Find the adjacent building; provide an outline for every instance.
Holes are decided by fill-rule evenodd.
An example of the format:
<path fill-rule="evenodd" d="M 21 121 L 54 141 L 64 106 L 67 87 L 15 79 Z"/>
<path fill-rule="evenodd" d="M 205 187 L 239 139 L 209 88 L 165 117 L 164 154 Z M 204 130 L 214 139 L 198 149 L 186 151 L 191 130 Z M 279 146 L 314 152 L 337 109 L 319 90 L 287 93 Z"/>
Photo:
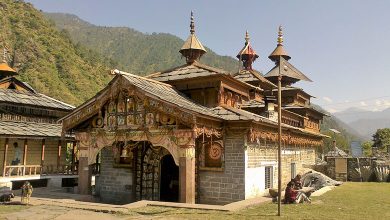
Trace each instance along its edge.
<path fill-rule="evenodd" d="M 26 83 L 22 82 L 16 78 L 17 72 L 8 66 L 5 55 L 0 67 L 0 168 L 1 172 L 0 183 L 2 185 L 12 186 L 16 189 L 20 187 L 23 182 L 27 180 L 31 181 L 33 185 L 46 186 L 62 186 L 62 179 L 71 178 L 77 178 L 77 170 L 73 160 L 75 154 L 74 143 L 74 138 L 70 136 L 62 136 L 62 126 L 57 120 L 72 111 L 74 107 L 45 95 L 39 93 Z M 69 150 L 68 155 L 68 161 L 66 160 L 67 148 L 74 150 Z"/>

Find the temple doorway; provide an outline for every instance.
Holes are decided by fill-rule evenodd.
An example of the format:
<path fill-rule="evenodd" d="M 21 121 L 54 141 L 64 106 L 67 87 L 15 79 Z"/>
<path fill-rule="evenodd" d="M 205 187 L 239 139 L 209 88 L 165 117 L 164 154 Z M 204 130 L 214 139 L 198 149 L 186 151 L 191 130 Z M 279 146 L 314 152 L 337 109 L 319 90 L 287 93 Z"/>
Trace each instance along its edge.
<path fill-rule="evenodd" d="M 175 163 L 173 157 L 169 154 L 162 157 L 161 162 L 161 171 L 160 192 L 160 201 L 178 202 L 179 196 L 179 168 Z"/>
<path fill-rule="evenodd" d="M 141 200 L 168 201 L 177 202 L 179 197 L 179 189 L 178 185 L 179 181 L 179 167 L 176 165 L 172 156 L 165 148 L 158 146 L 154 146 L 149 142 L 145 141 L 143 142 L 138 142 L 137 146 L 134 150 L 135 158 L 134 156 L 135 192 L 135 197 L 137 201 Z"/>

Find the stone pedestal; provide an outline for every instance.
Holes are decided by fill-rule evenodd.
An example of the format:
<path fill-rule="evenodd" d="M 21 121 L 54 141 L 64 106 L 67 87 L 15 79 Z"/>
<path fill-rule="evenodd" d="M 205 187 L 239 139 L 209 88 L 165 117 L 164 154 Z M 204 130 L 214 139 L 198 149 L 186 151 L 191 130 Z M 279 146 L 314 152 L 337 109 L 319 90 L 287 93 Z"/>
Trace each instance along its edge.
<path fill-rule="evenodd" d="M 92 170 L 88 165 L 88 157 L 81 157 L 79 158 L 78 177 L 78 190 L 79 194 L 91 194 L 91 188 Z"/>

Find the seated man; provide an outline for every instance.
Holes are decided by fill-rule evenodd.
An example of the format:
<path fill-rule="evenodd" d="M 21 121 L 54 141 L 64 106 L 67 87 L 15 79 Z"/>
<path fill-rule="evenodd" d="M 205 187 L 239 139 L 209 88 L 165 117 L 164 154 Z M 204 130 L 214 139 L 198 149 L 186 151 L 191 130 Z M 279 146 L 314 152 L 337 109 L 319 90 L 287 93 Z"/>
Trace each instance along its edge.
<path fill-rule="evenodd" d="M 284 202 L 285 204 L 298 203 L 311 202 L 311 200 L 302 192 L 297 191 L 299 190 L 293 189 L 295 188 L 294 183 L 295 182 L 291 181 L 287 184 L 287 187 L 285 191 L 285 198 Z"/>
<path fill-rule="evenodd" d="M 296 176 L 293 180 L 292 178 L 292 180 L 294 184 L 294 188 L 298 190 L 298 189 L 302 189 L 301 175 L 299 174 L 297 175 Z"/>

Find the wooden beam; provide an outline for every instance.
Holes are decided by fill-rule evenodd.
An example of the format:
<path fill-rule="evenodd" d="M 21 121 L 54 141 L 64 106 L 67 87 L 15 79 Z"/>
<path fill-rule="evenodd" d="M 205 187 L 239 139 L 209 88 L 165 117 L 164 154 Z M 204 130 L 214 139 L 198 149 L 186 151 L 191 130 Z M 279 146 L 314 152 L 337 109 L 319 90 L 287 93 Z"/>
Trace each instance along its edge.
<path fill-rule="evenodd" d="M 27 159 L 28 143 L 27 139 L 24 139 L 24 144 L 23 159 L 23 165 L 26 165 Z M 23 175 L 25 175 L 25 167 L 23 167 Z"/>
<path fill-rule="evenodd" d="M 9 139 L 7 137 L 5 140 L 4 148 L 3 167 L 3 176 L 4 178 L 6 173 L 7 157 L 9 143 Z"/>
<path fill-rule="evenodd" d="M 58 144 L 57 159 L 57 172 L 59 172 L 60 163 L 61 159 L 61 151 L 62 145 L 61 147 L 62 143 L 61 140 L 58 140 Z"/>

